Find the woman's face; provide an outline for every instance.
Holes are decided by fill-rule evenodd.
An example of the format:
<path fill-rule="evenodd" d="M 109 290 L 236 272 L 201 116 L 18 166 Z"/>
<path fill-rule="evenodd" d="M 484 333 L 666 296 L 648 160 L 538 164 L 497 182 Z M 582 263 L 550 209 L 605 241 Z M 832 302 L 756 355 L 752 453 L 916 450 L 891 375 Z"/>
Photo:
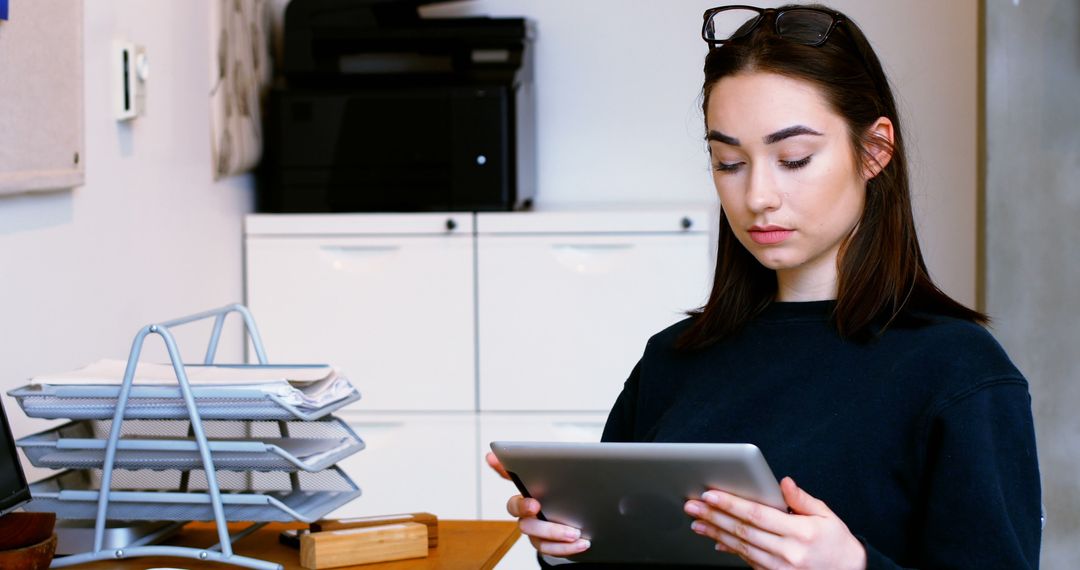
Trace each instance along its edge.
<path fill-rule="evenodd" d="M 753 71 L 723 78 L 713 86 L 705 113 L 714 181 L 725 216 L 738 240 L 764 266 L 778 271 L 782 281 L 785 272 L 809 283 L 836 282 L 838 248 L 859 221 L 863 209 L 866 181 L 856 167 L 845 120 L 831 110 L 817 88 L 806 82 L 771 73 Z"/>

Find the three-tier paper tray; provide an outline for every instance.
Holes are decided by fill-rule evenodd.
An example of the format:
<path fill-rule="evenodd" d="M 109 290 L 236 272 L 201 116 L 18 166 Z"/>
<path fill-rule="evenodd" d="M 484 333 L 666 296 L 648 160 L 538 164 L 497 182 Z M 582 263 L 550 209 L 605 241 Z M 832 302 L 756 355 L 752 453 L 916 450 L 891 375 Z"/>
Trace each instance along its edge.
<path fill-rule="evenodd" d="M 269 365 L 251 314 L 240 304 L 222 308 L 146 326 L 137 332 L 127 361 L 104 360 L 69 373 L 35 377 L 30 384 L 10 391 L 28 417 L 73 420 L 16 442 L 34 466 L 63 470 L 30 486 L 33 499 L 27 510 L 56 512 L 58 519 L 93 521 L 93 539 L 84 552 L 53 559 L 53 568 L 97 560 L 152 556 L 178 556 L 267 570 L 282 568 L 277 564 L 233 554 L 232 543 L 273 521 L 314 522 L 359 496 L 361 491 L 335 463 L 363 449 L 365 443 L 333 412 L 361 398 L 359 392 L 337 369 L 327 365 Z M 214 365 L 213 361 L 226 314 L 240 313 L 259 364 Z M 215 319 L 203 364 L 183 364 L 171 328 L 210 318 Z M 189 521 L 215 521 L 220 543 L 204 548 L 177 547 L 154 544 Z M 115 544 L 106 530 L 118 521 L 156 521 L 156 531 L 125 544 Z M 161 337 L 169 354 L 170 364 L 138 362 L 144 339 L 152 333 Z M 250 526 L 230 537 L 226 522 L 252 522 Z"/>

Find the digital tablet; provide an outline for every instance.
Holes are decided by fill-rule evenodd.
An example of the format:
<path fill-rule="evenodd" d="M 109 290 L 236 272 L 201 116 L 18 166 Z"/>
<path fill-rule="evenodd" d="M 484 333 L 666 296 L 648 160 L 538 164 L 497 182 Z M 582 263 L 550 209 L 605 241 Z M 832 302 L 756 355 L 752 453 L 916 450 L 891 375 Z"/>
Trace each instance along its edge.
<path fill-rule="evenodd" d="M 708 489 L 718 489 L 786 511 L 787 507 L 778 483 L 757 446 L 750 444 L 616 443 L 563 443 L 496 441 L 490 447 L 509 473 L 523 496 L 536 498 L 542 504 L 540 518 L 581 529 L 582 537 L 591 541 L 589 550 L 567 558 L 577 562 L 638 563 L 681 565 L 747 566 L 736 556 L 715 551 L 715 542 L 690 530 L 692 519 L 683 509 L 686 499 L 699 498 Z"/>

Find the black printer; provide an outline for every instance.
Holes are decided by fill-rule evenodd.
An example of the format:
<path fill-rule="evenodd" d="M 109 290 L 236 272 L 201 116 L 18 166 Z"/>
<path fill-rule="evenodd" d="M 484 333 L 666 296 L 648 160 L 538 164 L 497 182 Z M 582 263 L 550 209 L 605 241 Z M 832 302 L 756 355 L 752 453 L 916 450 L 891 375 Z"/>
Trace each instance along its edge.
<path fill-rule="evenodd" d="M 533 108 L 529 24 L 524 18 L 420 18 L 419 7 L 442 0 L 291 0 L 285 11 L 283 76 L 270 91 L 264 127 L 265 149 L 257 180 L 257 209 L 261 212 L 491 211 L 529 208 L 535 191 Z"/>

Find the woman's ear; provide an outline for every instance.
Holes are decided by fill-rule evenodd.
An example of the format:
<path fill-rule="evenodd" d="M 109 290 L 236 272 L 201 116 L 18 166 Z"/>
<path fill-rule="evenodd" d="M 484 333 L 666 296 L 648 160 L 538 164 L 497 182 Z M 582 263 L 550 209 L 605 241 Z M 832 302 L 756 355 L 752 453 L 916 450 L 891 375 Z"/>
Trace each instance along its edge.
<path fill-rule="evenodd" d="M 885 168 L 892 158 L 894 146 L 894 125 L 889 118 L 881 116 L 868 129 L 863 140 L 865 148 L 864 153 L 863 177 L 867 180 L 874 178 Z"/>

